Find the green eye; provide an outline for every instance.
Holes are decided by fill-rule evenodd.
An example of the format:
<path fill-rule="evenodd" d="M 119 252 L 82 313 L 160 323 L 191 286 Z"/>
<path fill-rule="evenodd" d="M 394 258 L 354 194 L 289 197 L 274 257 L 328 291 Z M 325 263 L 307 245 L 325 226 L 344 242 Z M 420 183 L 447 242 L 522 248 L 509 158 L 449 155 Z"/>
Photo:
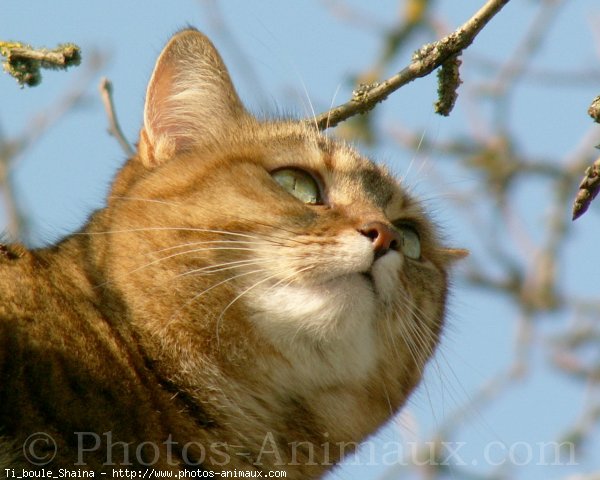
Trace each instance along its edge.
<path fill-rule="evenodd" d="M 302 170 L 289 168 L 285 168 L 276 171 L 271 174 L 274 180 L 285 190 L 304 203 L 314 205 L 322 203 L 320 195 L 319 187 L 315 179 L 308 173 Z"/>
<path fill-rule="evenodd" d="M 398 225 L 396 227 L 402 237 L 401 251 L 403 255 L 407 257 L 412 259 L 417 260 L 421 258 L 421 247 L 420 238 L 416 230 L 412 227 L 408 225 Z"/>

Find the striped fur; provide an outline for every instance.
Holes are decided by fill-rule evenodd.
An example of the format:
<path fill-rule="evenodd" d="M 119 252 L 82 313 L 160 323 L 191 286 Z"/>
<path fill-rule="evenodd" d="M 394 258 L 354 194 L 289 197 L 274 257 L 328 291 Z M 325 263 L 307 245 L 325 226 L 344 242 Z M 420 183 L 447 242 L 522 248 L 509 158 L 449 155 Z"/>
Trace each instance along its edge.
<path fill-rule="evenodd" d="M 318 478 L 393 416 L 422 377 L 423 368 L 436 348 L 443 323 L 449 263 L 460 254 L 443 248 L 423 209 L 388 172 L 351 149 L 296 121 L 257 120 L 242 106 L 217 51 L 203 35 L 192 29 L 175 34 L 161 54 L 149 85 L 138 152 L 117 175 L 105 207 L 94 214 L 84 228 L 53 247 L 29 251 L 17 246 L 5 246 L 0 257 L 0 430 L 0 476 L 6 468 L 63 468 L 111 471 L 116 466 L 178 470 L 182 468 L 266 470 L 287 470 L 289 479 Z M 379 259 L 364 226 L 373 222 L 392 232 L 408 223 L 420 237 L 421 258 L 408 258 L 397 241 Z M 276 183 L 271 174 L 285 167 L 307 171 L 319 186 L 324 201 L 319 206 L 303 203 Z M 25 440 L 41 431 L 53 441 L 28 445 Z"/>

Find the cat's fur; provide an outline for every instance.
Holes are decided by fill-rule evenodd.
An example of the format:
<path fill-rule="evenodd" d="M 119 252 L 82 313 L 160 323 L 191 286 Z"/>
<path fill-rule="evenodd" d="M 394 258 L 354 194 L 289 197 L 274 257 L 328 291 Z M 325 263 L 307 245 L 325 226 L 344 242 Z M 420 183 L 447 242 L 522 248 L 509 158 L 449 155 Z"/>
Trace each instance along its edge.
<path fill-rule="evenodd" d="M 288 471 L 288 478 L 317 478 L 395 414 L 418 382 L 439 338 L 445 310 L 448 264 L 461 253 L 444 249 L 421 206 L 389 174 L 347 146 L 332 141 L 308 125 L 293 121 L 259 121 L 243 108 L 217 51 L 201 33 L 191 29 L 175 34 L 159 58 L 149 85 L 138 152 L 118 173 L 105 208 L 95 213 L 82 231 L 49 248 L 28 251 L 18 246 L 4 246 L 0 253 L 0 470 L 7 467 L 31 469 L 53 457 L 43 468 L 111 470 L 116 465 L 178 470 L 187 462 L 208 470 L 248 469 Z M 319 181 L 324 199 L 321 205 L 304 204 L 273 180 L 272 172 L 291 167 L 310 172 Z M 420 237 L 421 257 L 414 260 L 403 255 L 402 238 L 392 223 L 410 224 Z M 50 435 L 57 446 L 46 441 L 22 448 L 27 438 L 38 431 Z M 383 234 L 394 237 L 384 248 L 376 242 Z"/>

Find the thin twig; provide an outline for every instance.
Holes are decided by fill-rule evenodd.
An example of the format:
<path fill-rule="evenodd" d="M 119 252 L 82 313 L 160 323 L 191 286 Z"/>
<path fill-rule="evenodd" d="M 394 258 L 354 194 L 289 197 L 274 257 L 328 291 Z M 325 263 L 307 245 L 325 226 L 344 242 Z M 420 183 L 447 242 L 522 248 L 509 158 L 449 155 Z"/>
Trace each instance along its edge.
<path fill-rule="evenodd" d="M 20 241 L 26 243 L 31 242 L 28 218 L 26 213 L 17 200 L 15 193 L 17 189 L 13 183 L 14 179 L 11 173 L 23 158 L 28 149 L 38 141 L 50 128 L 58 123 L 67 113 L 84 104 L 90 81 L 97 76 L 98 72 L 104 64 L 105 58 L 97 52 L 90 51 L 87 58 L 86 67 L 65 90 L 65 93 L 52 104 L 29 119 L 26 128 L 20 133 L 11 138 L 0 137 L 0 188 L 7 217 L 7 227 L 5 227 L 11 241 Z"/>
<path fill-rule="evenodd" d="M 558 15 L 558 10 L 565 2 L 562 0 L 551 0 L 544 2 L 540 2 L 540 7 L 528 30 L 521 40 L 508 60 L 500 70 L 492 85 L 488 88 L 498 96 L 505 94 L 511 89 L 523 74 L 525 74 L 532 59 L 542 46 L 546 38 L 544 33 L 549 31 L 551 23 Z"/>
<path fill-rule="evenodd" d="M 99 89 L 101 96 L 109 122 L 109 126 L 108 130 L 111 135 L 117 139 L 122 149 L 128 157 L 132 157 L 135 153 L 133 149 L 125 137 L 119 124 L 115 110 L 112 93 L 113 91 L 112 83 L 108 78 L 104 77 L 100 80 Z"/>
<path fill-rule="evenodd" d="M 592 86 L 596 87 L 600 81 L 600 69 L 595 66 L 591 66 L 578 69 L 565 70 L 551 66 L 547 67 L 529 67 L 519 73 L 519 81 L 524 81 L 538 85 L 542 85 L 556 89 L 561 88 L 575 89 L 584 86 Z M 469 65 L 476 68 L 483 73 L 487 74 L 495 74 L 501 70 L 501 68 L 505 68 L 502 63 L 477 53 L 470 53 L 469 58 Z M 491 91 L 489 90 L 494 87 L 484 86 L 484 90 Z M 499 81 L 495 80 L 493 85 L 497 85 Z"/>
<path fill-rule="evenodd" d="M 214 29 L 221 37 L 234 57 L 235 64 L 246 78 L 249 85 L 252 85 L 253 94 L 260 105 L 269 106 L 271 97 L 265 91 L 264 86 L 251 63 L 248 59 L 249 57 L 237 40 L 229 27 L 221 10 L 221 4 L 216 0 L 201 0 L 200 2 L 207 13 L 208 18 Z"/>
<path fill-rule="evenodd" d="M 11 154 L 6 150 L 10 150 L 9 144 L 0 145 L 0 147 L 4 146 L 7 148 L 0 148 L 0 189 L 7 218 L 7 224 L 4 228 L 0 239 L 3 240 L 15 241 L 20 239 L 20 235 L 26 230 L 27 224 L 26 212 L 22 210 L 16 200 L 13 183 L 10 177 L 10 166 Z"/>
<path fill-rule="evenodd" d="M 320 130 L 333 126 L 359 113 L 365 113 L 369 111 L 378 103 L 386 99 L 390 94 L 404 85 L 416 79 L 427 75 L 444 63 L 448 58 L 459 54 L 472 43 L 474 39 L 483 28 L 510 0 L 490 0 L 462 26 L 453 33 L 438 41 L 424 46 L 414 54 L 412 62 L 397 74 L 380 83 L 376 82 L 370 85 L 363 86 L 353 93 L 352 99 L 344 104 L 333 108 L 321 114 L 314 119 L 305 121 L 309 124 L 316 124 Z"/>

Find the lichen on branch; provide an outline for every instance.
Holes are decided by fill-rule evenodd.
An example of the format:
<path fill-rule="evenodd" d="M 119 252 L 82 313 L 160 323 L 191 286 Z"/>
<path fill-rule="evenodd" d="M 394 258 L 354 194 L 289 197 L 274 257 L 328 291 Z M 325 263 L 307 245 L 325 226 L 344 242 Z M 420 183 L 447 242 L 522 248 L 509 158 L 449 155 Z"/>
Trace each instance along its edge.
<path fill-rule="evenodd" d="M 436 42 L 425 45 L 414 54 L 411 63 L 396 74 L 386 79 L 367 86 L 362 85 L 358 97 L 355 91 L 352 98 L 347 102 L 331 109 L 311 119 L 307 119 L 305 123 L 314 125 L 321 130 L 332 127 L 349 118 L 360 113 L 365 113 L 373 109 L 376 104 L 384 100 L 393 92 L 416 79 L 427 75 L 447 62 L 444 74 L 454 71 L 454 82 L 449 82 L 450 86 L 457 87 L 459 83 L 457 72 L 458 65 L 457 58 L 473 41 L 478 34 L 484 27 L 510 0 L 488 0 L 469 20 L 451 34 Z M 441 87 L 447 97 L 442 102 L 442 111 L 452 106 L 452 101 L 448 102 L 456 93 L 456 88 L 451 89 L 449 96 L 447 88 Z"/>
<path fill-rule="evenodd" d="M 461 60 L 456 56 L 450 58 L 444 62 L 438 70 L 438 100 L 434 105 L 434 111 L 443 116 L 448 116 L 452 110 L 458 97 L 457 90 L 461 83 L 459 68 L 461 64 Z"/>
<path fill-rule="evenodd" d="M 31 87 L 39 84 L 42 78 L 41 69 L 60 69 L 64 70 L 69 67 L 79 65 L 81 61 L 81 51 L 78 46 L 70 43 L 60 45 L 56 48 L 51 50 L 45 48 L 35 49 L 29 45 L 18 42 L 14 42 L 0 41 L 0 53 L 5 59 L 3 63 L 3 67 L 5 71 L 15 78 L 21 87 L 26 85 Z"/>

